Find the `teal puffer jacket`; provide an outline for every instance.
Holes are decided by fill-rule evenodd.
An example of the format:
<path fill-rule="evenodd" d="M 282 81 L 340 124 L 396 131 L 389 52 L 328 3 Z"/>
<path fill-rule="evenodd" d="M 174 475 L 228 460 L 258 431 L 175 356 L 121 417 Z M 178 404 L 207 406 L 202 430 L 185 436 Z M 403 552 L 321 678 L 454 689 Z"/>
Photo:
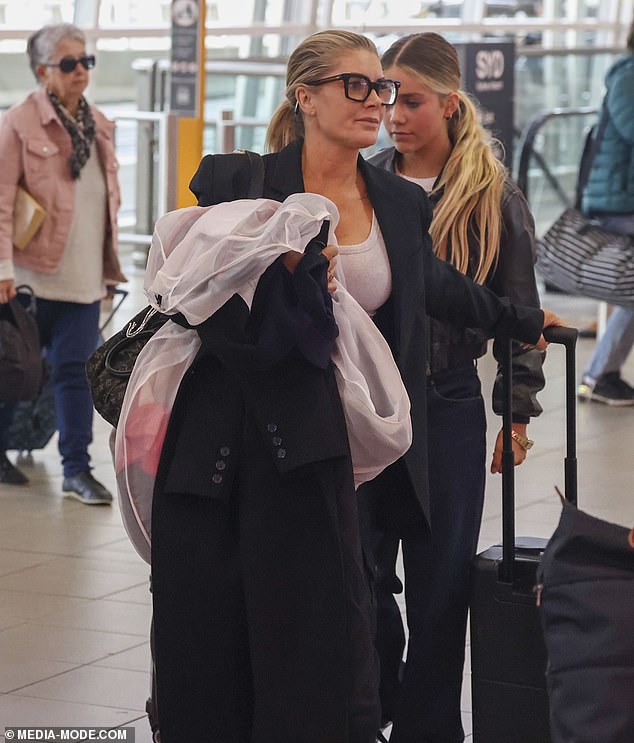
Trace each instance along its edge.
<path fill-rule="evenodd" d="M 630 54 L 618 60 L 606 74 L 606 86 L 607 90 L 604 101 L 608 118 L 583 194 L 582 203 L 583 212 L 590 215 L 611 214 L 634 214 L 634 54 Z"/>

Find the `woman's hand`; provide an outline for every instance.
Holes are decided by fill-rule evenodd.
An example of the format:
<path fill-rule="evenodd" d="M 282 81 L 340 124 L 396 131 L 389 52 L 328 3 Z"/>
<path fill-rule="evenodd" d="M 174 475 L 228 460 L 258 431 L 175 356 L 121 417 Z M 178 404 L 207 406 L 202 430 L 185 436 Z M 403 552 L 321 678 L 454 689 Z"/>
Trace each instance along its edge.
<path fill-rule="evenodd" d="M 497 436 L 490 470 L 493 474 L 502 472 L 503 429 L 500 430 Z M 512 446 L 514 457 L 514 465 L 517 466 L 523 463 L 527 455 L 527 450 L 522 447 L 515 439 L 512 439 Z M 512 430 L 518 434 L 521 438 L 526 438 L 526 434 L 527 424 L 512 423 Z"/>
<path fill-rule="evenodd" d="M 297 266 L 304 254 L 294 251 L 288 251 L 283 255 L 282 261 L 286 269 L 292 274 L 294 273 Z"/>
<path fill-rule="evenodd" d="M 336 284 L 334 279 L 336 266 L 336 257 L 339 251 L 337 245 L 329 245 L 321 251 L 328 261 L 327 275 L 328 283 L 328 291 L 332 294 L 336 289 Z M 294 273 L 297 266 L 303 257 L 303 254 L 295 251 L 289 251 L 283 255 L 282 261 L 285 267 L 290 273 Z"/>
<path fill-rule="evenodd" d="M 0 280 L 0 304 L 6 303 L 10 301 L 16 294 L 16 292 L 13 279 L 6 279 L 4 280 Z"/>
<path fill-rule="evenodd" d="M 553 312 L 545 308 L 543 308 L 544 317 L 543 328 L 551 326 L 564 326 L 565 324 L 561 318 Z M 549 343 L 545 340 L 543 335 L 541 335 L 537 343 L 535 344 L 535 348 L 540 351 L 545 351 Z"/>
<path fill-rule="evenodd" d="M 334 245 L 329 245 L 322 250 L 322 254 L 329 260 L 327 272 L 328 286 L 329 293 L 334 293 L 336 289 L 335 277 L 336 263 L 337 263 L 338 247 Z"/>
<path fill-rule="evenodd" d="M 564 326 L 565 324 L 563 320 L 553 312 L 545 308 L 542 308 L 544 317 L 543 324 L 543 328 L 546 328 L 550 326 Z M 547 349 L 548 343 L 542 334 L 536 344 L 525 343 L 521 344 L 522 348 L 529 350 L 530 349 L 536 349 L 543 352 Z"/>

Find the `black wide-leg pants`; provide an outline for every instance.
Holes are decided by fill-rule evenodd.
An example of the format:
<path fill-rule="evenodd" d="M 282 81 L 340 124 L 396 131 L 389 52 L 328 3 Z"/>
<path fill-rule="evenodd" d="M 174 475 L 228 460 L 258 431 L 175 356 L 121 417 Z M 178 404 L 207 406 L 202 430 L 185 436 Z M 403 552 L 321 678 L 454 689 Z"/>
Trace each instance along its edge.
<path fill-rule="evenodd" d="M 343 459 L 321 462 L 284 477 L 279 474 L 269 451 L 247 413 L 244 420 L 237 473 L 229 499 L 219 499 L 158 489 L 154 496 L 152 524 L 152 568 L 158 709 L 162 743 L 374 743 L 379 721 L 377 662 L 372 640 L 369 592 L 362 566 L 356 501 L 349 462 Z"/>
<path fill-rule="evenodd" d="M 391 486 L 387 477 L 368 484 L 360 493 L 363 530 L 367 559 L 372 560 L 377 613 L 377 631 L 376 644 L 381 664 L 381 694 L 384 720 L 393 720 L 390 740 L 396 743 L 458 743 L 464 740 L 460 704 L 463 675 L 471 564 L 476 551 L 484 499 L 486 446 L 486 414 L 476 367 L 471 364 L 450 369 L 437 376 L 427 392 L 428 440 L 431 530 L 420 535 L 408 534 L 402 540 L 408 633 L 406 664 L 402 666 L 405 639 L 400 610 L 393 594 L 402 590 L 395 571 L 399 537 L 376 527 L 376 515 L 366 507 L 377 499 L 377 490 Z M 393 501 L 398 504 L 399 491 L 396 483 L 392 488 Z"/>

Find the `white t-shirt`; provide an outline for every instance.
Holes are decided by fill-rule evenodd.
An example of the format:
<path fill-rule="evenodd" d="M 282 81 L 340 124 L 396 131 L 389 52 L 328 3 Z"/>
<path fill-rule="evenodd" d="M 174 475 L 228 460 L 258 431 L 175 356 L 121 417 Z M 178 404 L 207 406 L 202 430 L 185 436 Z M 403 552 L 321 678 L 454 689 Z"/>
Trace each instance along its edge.
<path fill-rule="evenodd" d="M 405 175 L 397 171 L 397 174 L 407 180 L 418 185 L 428 194 L 432 191 L 433 186 L 438 176 L 436 176 L 429 178 L 417 178 Z"/>
<path fill-rule="evenodd" d="M 391 292 L 391 272 L 386 247 L 374 212 L 372 225 L 368 238 L 361 243 L 354 245 L 339 245 L 338 261 L 340 265 L 346 289 L 364 310 L 371 316 L 387 301 Z"/>

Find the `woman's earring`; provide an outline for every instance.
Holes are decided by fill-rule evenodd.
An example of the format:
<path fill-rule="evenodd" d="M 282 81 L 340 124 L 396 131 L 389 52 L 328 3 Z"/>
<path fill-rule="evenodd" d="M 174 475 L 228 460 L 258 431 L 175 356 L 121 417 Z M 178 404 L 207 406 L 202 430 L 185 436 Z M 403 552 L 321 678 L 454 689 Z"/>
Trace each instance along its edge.
<path fill-rule="evenodd" d="M 300 112 L 300 108 L 299 103 L 296 99 L 296 101 L 294 109 L 294 114 L 295 116 L 299 116 Z"/>

